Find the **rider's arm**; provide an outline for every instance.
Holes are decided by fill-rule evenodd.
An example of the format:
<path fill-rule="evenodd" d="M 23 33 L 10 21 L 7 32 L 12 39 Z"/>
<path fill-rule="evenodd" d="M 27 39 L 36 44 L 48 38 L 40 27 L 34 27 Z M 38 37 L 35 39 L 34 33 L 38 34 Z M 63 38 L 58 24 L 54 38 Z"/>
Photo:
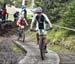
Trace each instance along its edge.
<path fill-rule="evenodd" d="M 30 27 L 31 30 L 33 26 L 34 21 L 35 23 L 36 14 L 35 14 L 32 19 Z"/>
<path fill-rule="evenodd" d="M 27 26 L 28 24 L 25 18 L 24 20 L 26 24 Z"/>
<path fill-rule="evenodd" d="M 52 28 L 52 26 L 51 22 L 47 16 L 46 14 L 43 14 L 46 20 L 49 24 L 50 28 Z"/>
<path fill-rule="evenodd" d="M 17 26 L 21 27 L 20 23 L 20 19 L 18 19 L 17 24 Z"/>

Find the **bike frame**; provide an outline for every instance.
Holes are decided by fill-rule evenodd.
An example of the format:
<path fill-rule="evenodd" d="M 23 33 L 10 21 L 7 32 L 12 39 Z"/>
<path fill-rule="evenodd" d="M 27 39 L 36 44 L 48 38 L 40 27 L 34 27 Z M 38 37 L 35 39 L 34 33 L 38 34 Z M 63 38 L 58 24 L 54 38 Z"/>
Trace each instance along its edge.
<path fill-rule="evenodd" d="M 46 40 L 46 36 L 40 28 L 39 40 L 40 38 L 39 42 L 39 46 L 41 58 L 43 61 L 45 58 L 45 52 L 46 54 L 45 50 Z M 37 32 L 37 30 L 35 30 L 31 29 L 31 31 Z M 51 29 L 46 29 L 46 31 L 47 31 Z"/>
<path fill-rule="evenodd" d="M 45 56 L 45 50 L 46 40 L 45 42 L 46 35 L 43 34 L 42 30 L 40 30 L 40 33 L 42 33 L 38 35 L 40 36 L 39 39 L 40 39 L 39 42 L 39 46 L 41 57 L 42 60 L 44 60 Z"/>
<path fill-rule="evenodd" d="M 23 39 L 23 43 L 25 39 L 25 32 L 24 28 L 19 27 L 19 32 L 18 41 L 21 37 Z"/>

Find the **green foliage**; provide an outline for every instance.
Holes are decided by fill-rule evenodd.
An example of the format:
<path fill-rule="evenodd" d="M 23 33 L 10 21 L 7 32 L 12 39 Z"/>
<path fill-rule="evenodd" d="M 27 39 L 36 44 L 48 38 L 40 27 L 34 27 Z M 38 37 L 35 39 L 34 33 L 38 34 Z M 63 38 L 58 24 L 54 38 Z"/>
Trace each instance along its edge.
<path fill-rule="evenodd" d="M 15 5 L 16 7 L 20 7 L 22 3 L 22 0 L 15 0 Z"/>
<path fill-rule="evenodd" d="M 41 1 L 39 0 L 35 0 L 35 5 L 36 3 L 35 7 L 41 6 Z"/>
<path fill-rule="evenodd" d="M 0 2 L 5 3 L 11 3 L 15 0 L 0 0 Z"/>
<path fill-rule="evenodd" d="M 75 51 L 71 51 L 61 46 L 57 45 L 49 45 L 48 48 L 53 51 L 54 51 L 59 54 L 71 54 L 75 53 Z"/>
<path fill-rule="evenodd" d="M 32 18 L 34 14 L 27 14 L 27 19 L 32 19 Z"/>
<path fill-rule="evenodd" d="M 58 50 L 59 53 L 63 51 L 63 47 L 65 50 L 65 52 L 67 48 L 69 50 L 75 52 L 75 36 L 73 35 L 71 35 L 67 36 L 67 32 L 69 31 L 65 30 L 64 30 L 56 28 L 57 29 L 55 29 L 50 32 L 48 32 L 47 37 L 49 44 L 50 44 L 50 49 L 54 50 L 55 51 L 57 51 Z M 56 47 L 53 49 L 52 49 L 52 47 L 51 46 L 58 46 Z M 59 48 L 61 48 L 62 47 L 61 51 L 59 51 L 58 47 Z M 55 48 L 56 48 L 56 49 L 55 49 Z"/>
<path fill-rule="evenodd" d="M 50 41 L 54 43 L 58 41 L 61 42 L 61 39 L 62 41 L 65 36 L 66 31 L 61 29 L 56 28 L 57 29 L 55 29 L 50 32 L 48 32 L 48 37 L 47 35 L 48 41 Z M 58 31 L 56 30 L 58 29 Z"/>
<path fill-rule="evenodd" d="M 70 28 L 75 28 L 75 1 L 72 2 L 67 6 L 67 10 L 65 11 L 63 15 L 64 15 L 63 18 L 63 22 L 64 20 L 65 26 L 66 26 Z"/>
<path fill-rule="evenodd" d="M 67 4 L 71 1 L 69 0 L 42 0 L 41 4 L 43 5 L 41 5 L 44 10 L 44 11 L 49 17 L 52 21 L 53 22 L 55 22 L 62 18 L 62 14 L 64 14 L 61 12 L 65 12 L 64 11 L 66 8 L 65 9 L 66 5 Z"/>
<path fill-rule="evenodd" d="M 0 4 L 5 2 L 4 1 L 4 0 L 0 0 Z"/>

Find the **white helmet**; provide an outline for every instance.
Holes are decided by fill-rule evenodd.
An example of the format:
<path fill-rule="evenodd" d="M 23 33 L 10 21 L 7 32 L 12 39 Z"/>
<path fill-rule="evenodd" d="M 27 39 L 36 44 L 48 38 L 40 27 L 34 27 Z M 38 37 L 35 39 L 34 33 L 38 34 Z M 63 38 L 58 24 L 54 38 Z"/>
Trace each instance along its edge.
<path fill-rule="evenodd" d="M 42 12 L 42 8 L 41 7 L 37 7 L 39 8 L 36 8 L 35 13 L 41 12 L 40 13 Z"/>

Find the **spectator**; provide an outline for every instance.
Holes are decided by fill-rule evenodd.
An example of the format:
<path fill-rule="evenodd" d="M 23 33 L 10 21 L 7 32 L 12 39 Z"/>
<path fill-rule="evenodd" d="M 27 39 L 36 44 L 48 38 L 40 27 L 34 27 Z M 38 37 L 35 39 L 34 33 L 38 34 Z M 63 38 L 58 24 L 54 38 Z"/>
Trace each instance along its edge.
<path fill-rule="evenodd" d="M 27 12 L 25 8 L 24 11 L 24 18 L 27 19 Z"/>
<path fill-rule="evenodd" d="M 14 16 L 14 21 L 17 21 L 19 18 L 19 11 L 16 11 L 13 16 Z"/>
<path fill-rule="evenodd" d="M 4 21 L 5 22 L 8 17 L 7 9 L 2 9 L 2 21 Z"/>

